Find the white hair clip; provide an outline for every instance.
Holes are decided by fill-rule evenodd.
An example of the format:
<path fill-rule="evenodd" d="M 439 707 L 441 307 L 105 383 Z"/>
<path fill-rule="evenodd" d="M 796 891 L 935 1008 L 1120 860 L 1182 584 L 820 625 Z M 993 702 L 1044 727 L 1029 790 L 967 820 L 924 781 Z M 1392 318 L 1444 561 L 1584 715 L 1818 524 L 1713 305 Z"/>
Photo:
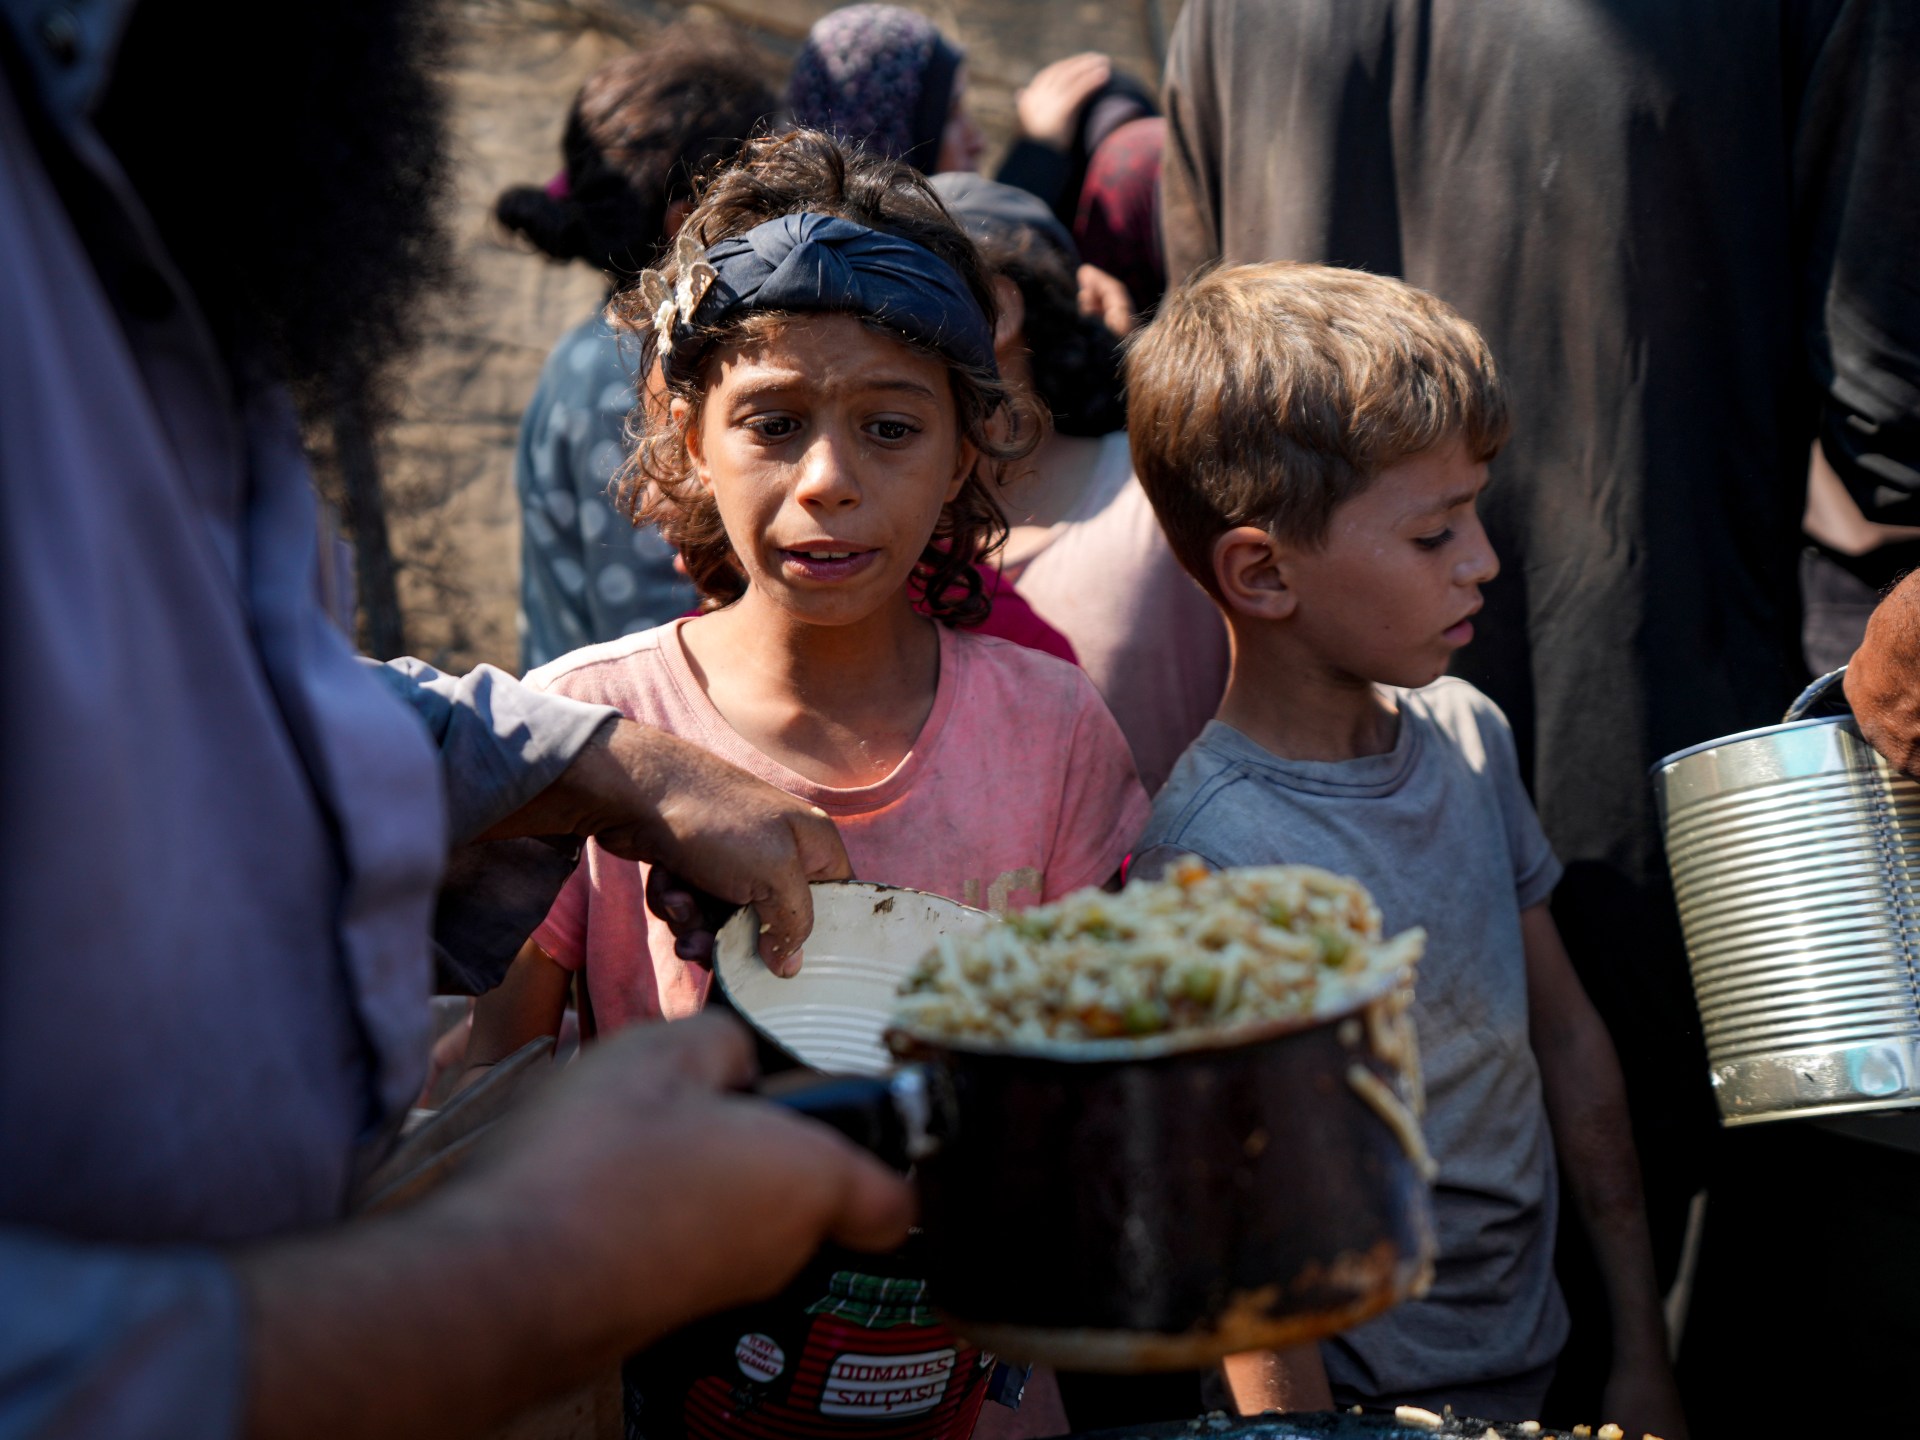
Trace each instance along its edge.
<path fill-rule="evenodd" d="M 653 330 L 660 354 L 666 356 L 672 353 L 674 326 L 690 323 L 694 312 L 717 277 L 717 272 L 690 237 L 683 232 L 675 241 L 671 266 L 667 272 L 649 269 L 640 273 L 639 284 L 642 301 L 652 315 Z"/>

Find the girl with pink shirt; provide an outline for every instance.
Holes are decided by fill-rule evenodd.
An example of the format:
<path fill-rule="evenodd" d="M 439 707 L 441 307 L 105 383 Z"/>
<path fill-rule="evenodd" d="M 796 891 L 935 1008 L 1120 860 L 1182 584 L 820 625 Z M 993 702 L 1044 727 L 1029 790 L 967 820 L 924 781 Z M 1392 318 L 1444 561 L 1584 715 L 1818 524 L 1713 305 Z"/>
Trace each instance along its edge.
<path fill-rule="evenodd" d="M 915 171 L 803 131 L 752 143 L 737 166 L 714 177 L 688 221 L 670 273 L 614 302 L 659 361 L 666 390 L 624 480 L 623 503 L 677 546 L 708 607 L 700 616 L 575 652 L 532 673 L 531 682 L 680 735 L 815 805 L 837 822 L 857 877 L 924 889 L 984 908 L 1015 909 L 1113 878 L 1149 812 L 1125 739 L 1086 676 L 1059 659 L 963 629 L 987 605 L 975 567 L 1006 535 L 993 495 L 1003 466 L 1029 449 L 1039 427 L 1001 383 L 993 355 L 993 290 L 974 249 Z M 861 1436 L 877 1440 L 965 1440 L 979 1412 L 991 1366 L 926 1314 L 916 1278 L 842 1256 L 767 1308 L 754 1329 L 676 1360 L 667 1397 L 657 1368 L 643 1383 L 648 1436 Z M 572 973 L 579 972 L 600 1028 L 692 1014 L 706 1002 L 710 972 L 676 956 L 668 926 L 646 908 L 647 869 L 593 846 L 501 989 L 479 1003 L 469 1060 L 482 1064 L 557 1026 Z M 902 1385 L 832 1383 L 841 1370 L 871 1378 L 912 1362 Z"/>

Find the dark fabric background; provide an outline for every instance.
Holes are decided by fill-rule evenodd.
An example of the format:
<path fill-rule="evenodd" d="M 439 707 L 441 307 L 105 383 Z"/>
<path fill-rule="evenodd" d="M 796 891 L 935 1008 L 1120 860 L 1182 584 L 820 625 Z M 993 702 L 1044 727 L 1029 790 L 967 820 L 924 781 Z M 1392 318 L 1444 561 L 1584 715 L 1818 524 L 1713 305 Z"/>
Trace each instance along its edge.
<path fill-rule="evenodd" d="M 1168 56 L 1164 218 L 1171 281 L 1207 260 L 1305 259 L 1400 275 L 1449 301 L 1483 330 L 1512 387 L 1518 426 L 1481 508 L 1503 563 L 1473 643 L 1454 667 L 1506 708 L 1545 827 L 1568 870 L 1554 910 L 1583 979 L 1612 1030 L 1628 1075 L 1662 1264 L 1676 1261 L 1688 1197 L 1705 1183 L 1717 1135 L 1703 1055 L 1646 772 L 1660 756 L 1711 737 L 1775 722 L 1802 682 L 1797 565 L 1809 443 L 1817 432 L 1872 518 L 1900 520 L 1914 507 L 1920 408 L 1920 185 L 1920 5 L 1890 0 L 1189 0 Z M 1562 1368 L 1590 1389 L 1604 1365 L 1604 1311 L 1573 1236 L 1566 1276 L 1580 1329 Z M 1763 1194 L 1716 1195 L 1715 1220 L 1729 1234 L 1776 1218 Z"/>

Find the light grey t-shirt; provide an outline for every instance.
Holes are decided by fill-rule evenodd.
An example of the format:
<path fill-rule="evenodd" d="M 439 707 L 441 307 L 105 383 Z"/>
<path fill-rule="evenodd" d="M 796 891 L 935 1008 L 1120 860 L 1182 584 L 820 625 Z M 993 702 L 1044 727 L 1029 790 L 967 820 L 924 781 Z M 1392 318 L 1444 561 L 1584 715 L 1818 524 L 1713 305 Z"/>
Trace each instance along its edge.
<path fill-rule="evenodd" d="M 1322 1346 L 1336 1401 L 1343 1404 L 1411 1396 L 1500 1393 L 1503 1382 L 1536 1375 L 1539 1390 L 1567 1335 L 1567 1314 L 1552 1270 L 1558 1197 L 1553 1147 L 1529 1036 L 1520 911 L 1547 900 L 1561 872 L 1521 783 L 1509 726 L 1497 707 L 1467 682 L 1446 677 L 1418 691 L 1394 691 L 1402 717 L 1391 752 L 1338 763 L 1282 760 L 1228 725 L 1212 721 L 1180 760 L 1157 800 L 1134 865 L 1151 875 L 1178 853 L 1193 853 L 1218 867 L 1305 862 L 1358 878 L 1379 902 L 1388 934 L 1423 925 L 1429 938 L 1417 979 L 1415 1008 L 1427 1092 L 1426 1138 L 1441 1168 L 1434 1195 L 1440 1258 L 1432 1291 Z"/>

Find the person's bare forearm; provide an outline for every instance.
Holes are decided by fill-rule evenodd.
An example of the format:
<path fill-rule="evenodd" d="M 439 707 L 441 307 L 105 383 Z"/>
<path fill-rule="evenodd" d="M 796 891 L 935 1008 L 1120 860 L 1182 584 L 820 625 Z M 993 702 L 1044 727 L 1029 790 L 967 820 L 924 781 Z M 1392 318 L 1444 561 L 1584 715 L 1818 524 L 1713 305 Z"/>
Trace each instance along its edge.
<path fill-rule="evenodd" d="M 661 733 L 627 720 L 615 720 L 604 727 L 553 784 L 486 832 L 482 839 L 499 839 L 530 835 L 593 835 L 602 827 L 620 826 L 637 842 L 664 845 L 667 834 L 657 821 L 662 764 L 656 750 L 671 751 L 671 744 Z"/>
<path fill-rule="evenodd" d="M 1256 1351 L 1228 1356 L 1222 1363 L 1224 1377 L 1240 1415 L 1255 1415 L 1272 1411 L 1310 1411 L 1331 1409 L 1332 1401 L 1329 1384 L 1317 1345 L 1308 1344 L 1281 1351 Z"/>
<path fill-rule="evenodd" d="M 775 1293 L 826 1237 L 855 1248 L 891 1248 L 905 1238 L 913 1197 L 899 1177 L 817 1124 L 731 1093 L 752 1079 L 752 1044 L 741 1027 L 720 1017 L 701 1016 L 670 1026 L 640 1027 L 599 1044 L 525 1110 L 507 1119 L 473 1168 L 413 1209 L 246 1251 L 235 1260 L 250 1306 L 248 1433 L 265 1438 L 469 1435 L 538 1397 L 560 1390 L 694 1318 Z"/>
<path fill-rule="evenodd" d="M 612 1329 L 566 1286 L 543 1249 L 536 1216 L 518 1232 L 469 1224 L 435 1210 L 378 1220 L 254 1252 L 240 1262 L 252 1310 L 252 1359 L 247 1434 L 265 1440 L 352 1435 L 367 1439 L 473 1435 L 537 1399 L 618 1361 Z"/>
<path fill-rule="evenodd" d="M 849 878 L 851 869 L 837 830 L 825 812 L 745 772 L 685 739 L 624 719 L 610 725 L 578 754 L 572 766 L 541 794 L 485 834 L 483 839 L 562 834 L 593 838 L 606 854 L 663 868 L 687 886 L 733 905 L 755 905 L 763 925 L 761 951 L 772 968 L 786 974 L 798 965 L 797 952 L 813 922 L 808 882 Z M 662 915 L 683 941 L 685 925 Z"/>
<path fill-rule="evenodd" d="M 1564 1183 L 1584 1223 L 1610 1298 L 1616 1361 L 1628 1356 L 1664 1351 L 1665 1337 L 1642 1184 L 1623 1083 L 1614 1048 L 1599 1019 L 1589 1010 L 1591 1023 L 1569 1028 L 1539 1052 L 1544 1086 Z"/>
<path fill-rule="evenodd" d="M 1534 948 L 1551 946 L 1553 982 L 1530 990 L 1530 1030 L 1565 1191 L 1572 1197 L 1593 1245 L 1612 1307 L 1615 1362 L 1664 1353 L 1665 1337 L 1639 1165 L 1633 1141 L 1623 1078 L 1610 1035 L 1572 972 L 1550 917 L 1540 921 L 1532 910 L 1526 916 L 1530 982 L 1539 974 Z"/>
<path fill-rule="evenodd" d="M 573 975 L 530 940 L 523 945 L 499 987 L 477 998 L 465 1060 L 466 1067 L 491 1065 L 505 1059 L 533 1039 L 559 1033 Z"/>
<path fill-rule="evenodd" d="M 1832 550 L 1848 556 L 1862 556 L 1886 545 L 1920 538 L 1920 527 L 1883 524 L 1866 519 L 1823 453 L 1820 443 L 1813 443 L 1808 478 L 1808 493 L 1802 528 L 1807 535 Z"/>

